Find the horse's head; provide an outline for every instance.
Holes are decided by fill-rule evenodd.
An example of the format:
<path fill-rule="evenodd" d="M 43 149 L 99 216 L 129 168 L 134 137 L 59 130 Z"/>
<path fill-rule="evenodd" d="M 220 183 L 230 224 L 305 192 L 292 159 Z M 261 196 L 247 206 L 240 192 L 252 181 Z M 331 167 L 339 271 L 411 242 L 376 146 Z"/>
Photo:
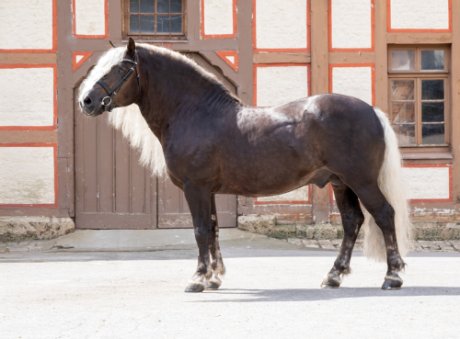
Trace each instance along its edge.
<path fill-rule="evenodd" d="M 134 40 L 130 38 L 126 49 L 122 47 L 112 49 L 102 56 L 83 82 L 80 87 L 79 102 L 81 109 L 86 115 L 93 116 L 99 115 L 106 111 L 111 111 L 113 108 L 127 106 L 135 102 L 139 95 L 140 91 L 138 60 Z"/>

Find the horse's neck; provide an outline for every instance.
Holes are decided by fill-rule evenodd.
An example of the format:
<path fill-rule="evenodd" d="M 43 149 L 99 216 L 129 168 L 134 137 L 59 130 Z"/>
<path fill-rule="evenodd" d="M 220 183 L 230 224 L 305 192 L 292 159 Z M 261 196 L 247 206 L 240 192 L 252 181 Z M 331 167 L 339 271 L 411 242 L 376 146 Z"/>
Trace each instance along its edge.
<path fill-rule="evenodd" d="M 139 106 L 146 120 L 156 135 L 161 139 L 161 132 L 175 119 L 181 114 L 185 115 L 204 114 L 211 111 L 216 114 L 230 110 L 237 110 L 234 108 L 240 104 L 239 99 L 233 96 L 218 83 L 208 75 L 202 75 L 199 71 L 192 68 L 186 68 L 184 73 L 174 68 L 174 63 L 162 62 L 166 66 L 160 69 L 153 67 L 147 67 L 148 74 L 142 85 L 142 93 Z"/>

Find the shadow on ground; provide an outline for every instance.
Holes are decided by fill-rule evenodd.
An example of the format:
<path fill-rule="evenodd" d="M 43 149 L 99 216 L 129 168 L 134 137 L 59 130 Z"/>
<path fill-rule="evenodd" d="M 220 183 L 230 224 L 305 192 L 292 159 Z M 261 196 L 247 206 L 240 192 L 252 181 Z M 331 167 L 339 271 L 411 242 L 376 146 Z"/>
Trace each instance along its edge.
<path fill-rule="evenodd" d="M 411 297 L 452 296 L 460 296 L 460 287 L 410 286 L 399 290 L 389 291 L 384 291 L 378 288 L 349 288 L 327 289 L 239 289 L 235 290 L 229 289 L 223 289 L 216 291 L 207 291 L 204 293 L 210 293 L 217 294 L 221 296 L 230 296 L 226 299 L 193 301 L 193 302 L 210 303 L 241 302 L 241 303 L 264 302 L 309 301 L 334 300 L 352 298 L 389 297 Z"/>

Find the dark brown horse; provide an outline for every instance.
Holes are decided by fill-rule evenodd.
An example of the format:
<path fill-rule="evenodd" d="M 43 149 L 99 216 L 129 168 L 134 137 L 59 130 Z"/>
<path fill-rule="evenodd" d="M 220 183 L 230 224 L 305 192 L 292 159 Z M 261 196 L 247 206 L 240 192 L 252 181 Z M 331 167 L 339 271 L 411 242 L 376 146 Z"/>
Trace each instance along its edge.
<path fill-rule="evenodd" d="M 400 178 L 400 156 L 395 136 L 384 113 L 355 98 L 341 95 L 328 94 L 305 98 L 277 107 L 262 108 L 248 107 L 232 94 L 213 76 L 182 55 L 166 49 L 144 44 L 137 45 L 130 39 L 127 48 L 120 47 L 109 50 L 98 62 L 81 86 L 79 102 L 83 112 L 91 117 L 110 111 L 112 122 L 143 152 L 142 159 L 159 171 L 163 151 L 168 173 L 173 183 L 183 190 L 192 214 L 195 235 L 199 250 L 197 270 L 187 287 L 186 292 L 200 292 L 207 288 L 218 288 L 225 270 L 219 246 L 215 198 L 217 193 L 253 196 L 281 194 L 307 184 L 315 184 L 322 188 L 328 183 L 332 184 L 343 224 L 344 237 L 338 257 L 323 282 L 323 286 L 339 287 L 342 275 L 350 272 L 350 258 L 359 231 L 365 220 L 360 202 L 371 215 L 366 235 L 367 243 L 364 250 L 373 256 L 386 258 L 388 267 L 382 289 L 400 288 L 403 282 L 397 273 L 405 267 L 399 251 L 407 251 L 409 240 L 409 224 Z M 162 145 L 157 147 L 156 137 Z"/>

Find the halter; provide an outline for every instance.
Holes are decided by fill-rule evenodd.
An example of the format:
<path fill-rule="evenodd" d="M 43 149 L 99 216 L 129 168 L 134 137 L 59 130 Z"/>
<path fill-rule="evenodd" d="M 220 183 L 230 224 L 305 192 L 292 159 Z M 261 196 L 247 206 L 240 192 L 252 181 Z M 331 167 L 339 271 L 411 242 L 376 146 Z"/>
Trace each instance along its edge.
<path fill-rule="evenodd" d="M 132 74 L 132 73 L 136 72 L 136 77 L 139 90 L 140 88 L 140 74 L 138 70 L 138 65 L 137 61 L 127 59 L 122 59 L 121 63 L 125 62 L 131 64 L 131 66 L 113 89 L 106 85 L 103 81 L 99 80 L 96 83 L 105 91 L 107 95 L 103 98 L 101 103 L 103 107 L 108 107 L 112 104 L 113 98 L 119 90 Z M 137 60 L 137 54 L 135 59 Z"/>

